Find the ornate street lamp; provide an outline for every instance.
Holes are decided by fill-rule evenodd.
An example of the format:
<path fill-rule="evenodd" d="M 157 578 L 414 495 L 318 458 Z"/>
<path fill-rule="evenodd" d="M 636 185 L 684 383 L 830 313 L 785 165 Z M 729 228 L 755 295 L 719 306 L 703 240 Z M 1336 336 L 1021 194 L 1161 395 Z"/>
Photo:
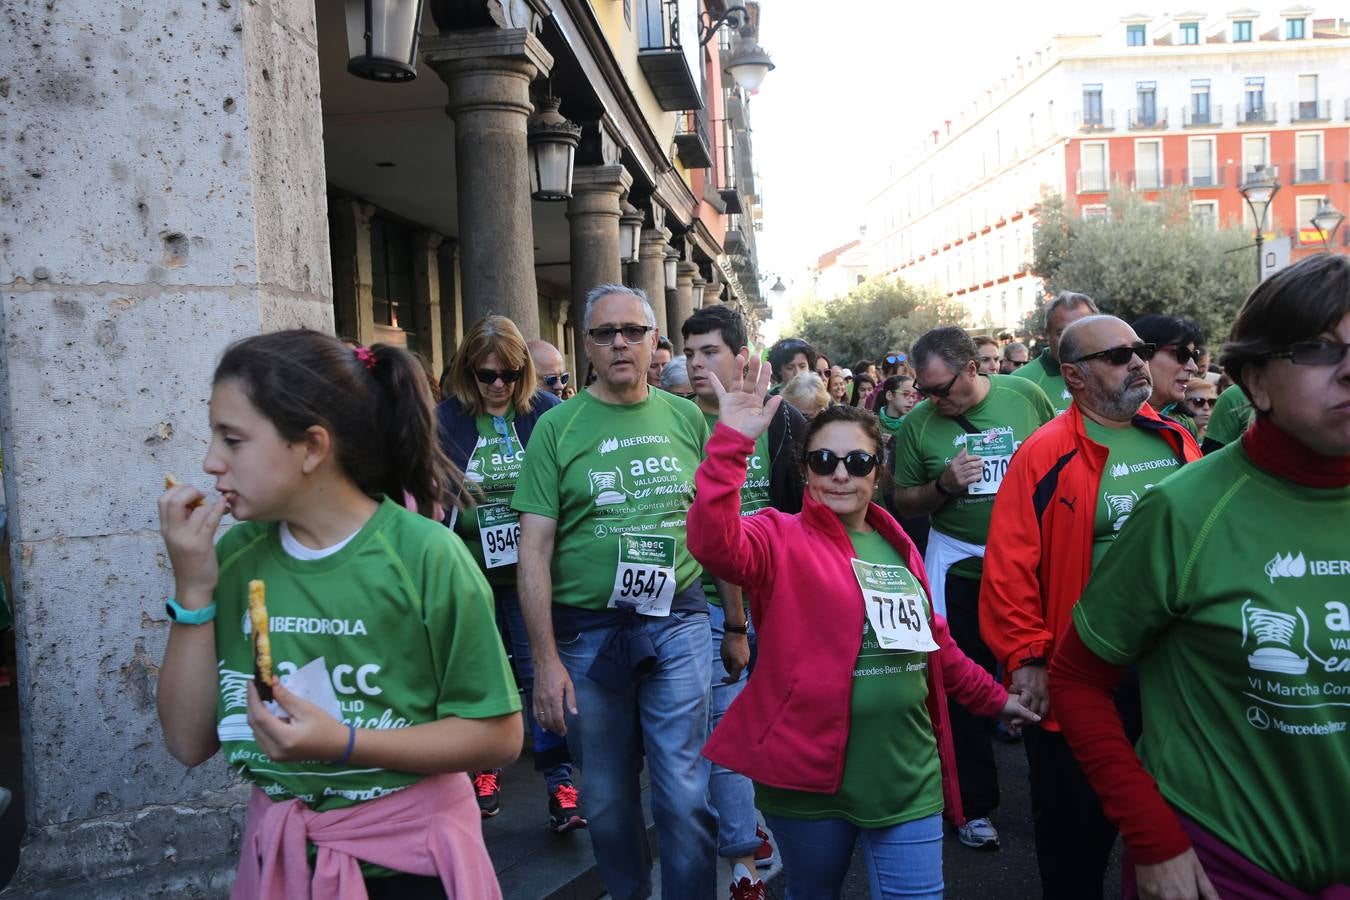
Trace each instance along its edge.
<path fill-rule="evenodd" d="M 758 90 L 767 75 L 775 66 L 769 56 L 758 44 L 746 28 L 742 33 L 740 46 L 725 63 L 724 71 L 732 76 L 738 86 L 744 91 L 750 93 Z"/>
<path fill-rule="evenodd" d="M 783 283 L 780 277 L 776 277 L 775 284 L 769 289 L 774 296 L 775 300 L 780 300 L 786 292 L 787 288 Z"/>
<path fill-rule="evenodd" d="M 1325 250 L 1329 253 L 1334 244 L 1336 234 L 1343 222 L 1345 217 L 1342 213 L 1330 204 L 1328 200 L 1323 198 L 1316 213 L 1311 220 L 1311 224 L 1318 230 L 1321 235 Z"/>
<path fill-rule="evenodd" d="M 692 282 L 692 292 L 693 308 L 696 310 L 702 308 L 707 282 L 700 277 L 695 276 Z"/>
<path fill-rule="evenodd" d="M 1263 273 L 1262 250 L 1264 239 L 1264 224 L 1268 208 L 1280 187 L 1275 170 L 1263 165 L 1254 168 L 1239 189 L 1251 211 L 1255 225 L 1255 243 L 1257 254 L 1257 284 L 1261 282 Z"/>
<path fill-rule="evenodd" d="M 664 256 L 664 271 L 665 281 L 667 289 L 674 290 L 677 286 L 677 265 L 680 253 L 673 248 L 667 247 Z"/>
<path fill-rule="evenodd" d="M 581 127 L 565 119 L 558 111 L 562 100 L 550 94 L 540 100 L 538 110 L 527 122 L 527 134 L 531 196 L 536 200 L 555 201 L 570 199 L 575 153 L 582 131 Z"/>
<path fill-rule="evenodd" d="M 637 262 L 640 257 L 640 239 L 644 218 L 643 214 L 628 202 L 626 198 L 621 201 L 621 211 L 619 231 L 620 258 L 622 262 Z"/>
<path fill-rule="evenodd" d="M 395 83 L 409 81 L 416 77 L 416 54 L 419 35 L 418 30 L 422 15 L 423 0 L 346 0 L 346 15 L 349 50 L 348 72 L 359 77 L 374 81 Z"/>

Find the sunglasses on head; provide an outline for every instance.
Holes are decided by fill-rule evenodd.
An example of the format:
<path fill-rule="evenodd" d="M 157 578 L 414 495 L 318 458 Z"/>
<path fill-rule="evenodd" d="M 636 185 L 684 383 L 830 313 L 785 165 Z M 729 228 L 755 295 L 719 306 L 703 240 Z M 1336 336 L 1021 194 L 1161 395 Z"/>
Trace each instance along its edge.
<path fill-rule="evenodd" d="M 906 361 L 907 357 L 905 354 L 893 354 L 885 357 L 886 364 L 895 365 Z"/>
<path fill-rule="evenodd" d="M 1202 357 L 1202 351 L 1179 345 L 1162 345 L 1156 349 L 1165 349 L 1175 357 L 1179 365 L 1185 365 L 1192 360 L 1198 363 Z"/>
<path fill-rule="evenodd" d="M 1267 358 L 1288 358 L 1294 365 L 1313 366 L 1332 365 L 1339 364 L 1350 351 L 1350 344 L 1334 341 L 1319 340 L 1313 341 L 1296 342 L 1290 345 L 1288 350 L 1269 353 Z"/>
<path fill-rule="evenodd" d="M 913 389 L 919 396 L 942 398 L 946 398 L 952 390 L 956 380 L 960 377 L 961 373 L 957 372 L 944 386 L 926 387 L 922 386 L 917 383 L 913 385 Z"/>
<path fill-rule="evenodd" d="M 842 456 L 829 449 L 819 449 L 808 452 L 805 457 L 808 468 L 817 475 L 826 476 L 834 474 L 841 460 L 847 472 L 853 477 L 864 477 L 870 474 L 876 467 L 878 460 L 876 455 L 862 450 L 854 450 Z"/>
<path fill-rule="evenodd" d="M 1114 366 L 1119 366 L 1127 364 L 1133 356 L 1138 356 L 1142 361 L 1146 362 L 1152 359 L 1158 349 L 1155 344 L 1141 342 L 1131 345 L 1122 345 L 1082 356 L 1069 362 L 1074 363 L 1079 363 L 1096 359 L 1104 359 Z"/>
<path fill-rule="evenodd" d="M 490 385 L 499 379 L 505 384 L 514 384 L 524 375 L 524 368 L 516 370 L 475 369 L 476 380 L 483 384 Z"/>
<path fill-rule="evenodd" d="M 567 385 L 570 380 L 570 373 L 564 372 L 559 375 L 548 375 L 542 376 L 542 380 L 547 387 L 554 388 Z"/>

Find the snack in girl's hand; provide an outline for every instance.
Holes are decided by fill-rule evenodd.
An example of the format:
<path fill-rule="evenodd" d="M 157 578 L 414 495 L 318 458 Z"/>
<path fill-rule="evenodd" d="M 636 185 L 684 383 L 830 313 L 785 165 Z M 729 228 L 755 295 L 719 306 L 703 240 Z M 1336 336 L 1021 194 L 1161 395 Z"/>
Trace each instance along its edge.
<path fill-rule="evenodd" d="M 265 601 L 265 583 L 260 580 L 251 580 L 248 586 L 248 614 L 251 622 L 255 657 L 255 680 L 260 698 L 265 701 L 271 701 L 273 697 L 272 687 L 274 680 L 272 669 L 272 659 L 268 627 L 269 621 Z"/>
<path fill-rule="evenodd" d="M 176 477 L 171 473 L 165 473 L 164 480 L 164 486 L 166 490 L 170 489 L 176 486 L 180 483 Z M 188 509 L 193 510 L 205 504 L 205 497 L 199 497 L 188 504 Z"/>

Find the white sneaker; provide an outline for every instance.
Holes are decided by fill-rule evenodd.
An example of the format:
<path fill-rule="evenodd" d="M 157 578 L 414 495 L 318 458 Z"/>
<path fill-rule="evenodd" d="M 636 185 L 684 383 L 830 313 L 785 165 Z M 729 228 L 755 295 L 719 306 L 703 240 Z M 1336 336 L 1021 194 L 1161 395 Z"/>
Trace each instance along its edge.
<path fill-rule="evenodd" d="M 988 817 L 983 817 L 970 820 L 957 829 L 958 837 L 961 843 L 968 847 L 979 850 L 995 850 L 999 848 L 999 834 Z"/>

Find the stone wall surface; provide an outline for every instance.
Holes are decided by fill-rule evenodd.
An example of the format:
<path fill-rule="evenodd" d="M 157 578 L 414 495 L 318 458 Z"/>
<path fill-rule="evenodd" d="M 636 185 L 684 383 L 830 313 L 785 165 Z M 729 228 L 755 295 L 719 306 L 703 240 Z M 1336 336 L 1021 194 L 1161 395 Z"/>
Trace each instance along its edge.
<path fill-rule="evenodd" d="M 189 772 L 166 755 L 153 699 L 168 626 L 162 604 L 173 583 L 158 533 L 155 502 L 165 470 L 203 487 L 210 371 L 226 343 L 250 333 L 302 325 L 332 331 L 331 282 L 314 7 L 311 0 L 209 0 L 193 3 L 64 3 L 0 0 L 0 24 L 7 34 L 0 73 L 0 426 L 15 578 L 14 596 L 28 838 L 10 894 L 62 896 L 131 896 L 192 896 L 218 889 L 237 841 L 243 797 L 219 758 Z"/>

